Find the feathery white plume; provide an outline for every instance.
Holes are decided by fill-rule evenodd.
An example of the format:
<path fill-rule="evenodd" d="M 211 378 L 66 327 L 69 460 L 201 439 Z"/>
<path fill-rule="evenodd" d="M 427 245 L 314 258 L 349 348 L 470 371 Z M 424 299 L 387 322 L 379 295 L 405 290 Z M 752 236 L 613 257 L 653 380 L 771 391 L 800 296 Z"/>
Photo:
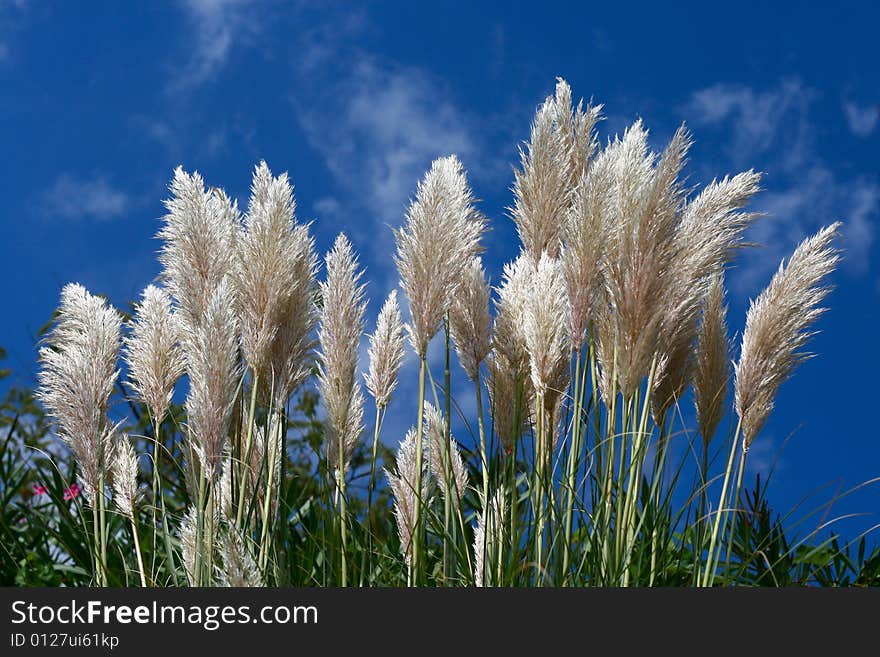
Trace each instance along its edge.
<path fill-rule="evenodd" d="M 503 489 L 498 489 L 492 496 L 488 508 L 481 511 L 478 516 L 477 524 L 474 530 L 474 541 L 473 546 L 475 561 L 474 573 L 476 587 L 482 587 L 487 583 L 483 573 L 491 575 L 491 566 L 486 570 L 485 565 L 485 557 L 492 559 L 497 559 L 503 543 L 504 522 L 507 510 L 507 500 Z"/>
<path fill-rule="evenodd" d="M 425 442 L 428 446 L 428 457 L 430 468 L 436 479 L 442 495 L 446 497 L 447 491 L 460 500 L 466 491 L 468 480 L 467 469 L 462 459 L 458 444 L 448 431 L 447 422 L 440 412 L 431 404 L 425 402 Z M 453 477 L 447 481 L 445 458 L 448 451 L 449 472 Z"/>
<path fill-rule="evenodd" d="M 243 537 L 239 530 L 234 527 L 228 527 L 226 531 L 222 533 L 220 549 L 222 561 L 222 566 L 220 570 L 219 585 L 225 587 L 260 587 L 264 586 L 255 560 L 247 544 L 248 539 Z"/>
<path fill-rule="evenodd" d="M 613 182 L 613 158 L 603 152 L 593 162 L 585 175 L 581 176 L 574 189 L 571 206 L 566 214 L 562 229 L 564 248 L 562 253 L 563 269 L 568 297 L 570 302 L 569 328 L 573 349 L 578 352 L 585 343 L 590 322 L 596 319 L 596 309 L 601 300 L 601 289 L 604 283 L 602 268 L 608 246 L 608 212 L 607 207 Z"/>
<path fill-rule="evenodd" d="M 123 434 L 118 440 L 115 447 L 112 464 L 114 501 L 121 514 L 133 519 L 133 512 L 138 493 L 137 477 L 138 473 L 138 463 L 137 456 L 128 436 Z"/>
<path fill-rule="evenodd" d="M 63 288 L 55 325 L 39 352 L 40 364 L 38 397 L 58 426 L 58 433 L 72 450 L 80 469 L 80 476 L 86 498 L 91 502 L 99 490 L 101 478 L 111 463 L 114 429 L 106 415 L 109 398 L 118 375 L 117 364 L 120 342 L 121 316 L 101 298 L 91 295 L 79 284 L 68 284 Z"/>
<path fill-rule="evenodd" d="M 838 249 L 831 245 L 841 224 L 836 222 L 800 243 L 786 265 L 782 263 L 767 288 L 750 305 L 742 340 L 740 358 L 735 367 L 735 400 L 743 436 L 743 448 L 746 452 L 772 410 L 777 389 L 791 374 L 796 366 L 811 355 L 800 351 L 814 333 L 806 329 L 825 311 L 819 305 L 831 290 L 820 283 L 833 271 L 840 258 Z"/>
<path fill-rule="evenodd" d="M 758 215 L 740 210 L 759 189 L 761 175 L 750 170 L 719 182 L 715 181 L 684 207 L 676 234 L 673 270 L 676 274 L 670 280 L 659 337 L 658 364 L 655 376 L 652 404 L 658 421 L 675 400 L 681 397 L 691 380 L 694 363 L 693 359 L 699 313 L 705 301 L 710 278 L 731 259 L 736 249 L 741 245 L 743 232 Z"/>
<path fill-rule="evenodd" d="M 404 358 L 404 329 L 397 300 L 397 290 L 392 290 L 380 311 L 374 333 L 369 336 L 369 370 L 364 375 L 367 389 L 374 398 L 377 407 L 382 408 L 387 405 L 397 385 L 399 372 Z"/>
<path fill-rule="evenodd" d="M 129 380 L 139 399 L 146 404 L 157 424 L 162 422 L 170 404 L 175 384 L 185 371 L 185 360 L 178 344 L 179 338 L 178 327 L 171 313 L 171 300 L 166 291 L 150 284 L 143 292 L 141 301 L 135 307 L 135 312 L 130 325 L 132 333 L 124 338 L 124 355 L 129 371 Z"/>
<path fill-rule="evenodd" d="M 501 285 L 497 288 L 496 313 L 492 333 L 492 349 L 487 363 L 489 372 L 488 385 L 496 434 L 501 440 L 507 453 L 513 453 L 516 441 L 528 427 L 529 411 L 534 392 L 529 373 L 529 358 L 523 333 L 524 317 L 527 296 L 531 293 L 532 266 L 527 255 L 521 253 L 516 260 L 505 265 Z"/>
<path fill-rule="evenodd" d="M 525 251 L 535 264 L 545 251 L 552 256 L 558 256 L 560 247 L 560 228 L 570 201 L 571 155 L 554 125 L 556 110 L 554 98 L 548 97 L 537 113 L 531 128 L 531 137 L 525 149 L 520 148 L 521 170 L 516 171 L 513 189 L 515 202 L 510 211 Z"/>
<path fill-rule="evenodd" d="M 609 242 L 604 265 L 607 297 L 599 314 L 599 360 L 602 365 L 603 393 L 607 394 L 610 372 L 615 370 L 621 391 L 625 397 L 631 396 L 646 375 L 657 352 L 663 319 L 676 270 L 673 264 L 676 251 L 676 231 L 684 198 L 684 191 L 678 178 L 691 143 L 689 135 L 683 127 L 679 129 L 660 158 L 647 150 L 647 132 L 639 120 L 625 132 L 623 139 L 617 139 L 608 146 L 606 153 L 613 161 L 614 180 L 609 203 Z"/>
<path fill-rule="evenodd" d="M 464 271 L 462 280 L 456 292 L 450 312 L 450 328 L 456 351 L 462 366 L 470 379 L 476 381 L 479 375 L 479 367 L 491 349 L 489 303 L 491 290 L 479 257 L 474 257 Z"/>
<path fill-rule="evenodd" d="M 238 355 L 239 333 L 231 291 L 225 277 L 218 284 L 211 296 L 202 321 L 196 326 L 185 333 L 182 344 L 186 360 L 190 386 L 185 404 L 188 420 L 188 436 L 207 477 L 213 479 L 218 475 L 222 456 L 227 440 L 231 416 L 241 375 Z"/>
<path fill-rule="evenodd" d="M 537 268 L 531 272 L 530 292 L 526 295 L 523 317 L 523 333 L 529 360 L 532 384 L 538 394 L 545 395 L 549 392 L 562 394 L 564 387 L 559 384 L 566 383 L 569 357 L 568 335 L 566 330 L 568 323 L 568 301 L 559 260 L 545 253 L 541 256 Z"/>
<path fill-rule="evenodd" d="M 699 331 L 694 380 L 694 400 L 698 422 L 704 444 L 708 445 L 712 438 L 723 415 L 723 406 L 727 395 L 730 376 L 728 331 L 726 321 L 727 307 L 724 302 L 724 288 L 723 275 L 718 273 L 712 277 Z"/>
<path fill-rule="evenodd" d="M 238 208 L 221 189 L 205 190 L 203 178 L 198 173 L 188 174 L 180 167 L 176 168 L 170 188 L 173 197 L 165 202 L 168 213 L 164 218 L 164 225 L 158 236 L 164 242 L 160 254 L 160 261 L 164 269 L 162 275 L 168 290 L 177 303 L 177 312 L 183 324 L 193 328 L 201 323 L 215 289 L 226 276 L 231 274 L 235 265 L 236 249 L 240 228 Z"/>
<path fill-rule="evenodd" d="M 596 125 L 601 119 L 602 105 L 593 106 L 590 102 L 584 110 L 582 100 L 573 108 L 571 86 L 562 78 L 557 78 L 554 102 L 554 127 L 558 134 L 562 151 L 569 155 L 569 188 L 573 188 L 586 171 L 598 145 L 595 129 Z"/>
<path fill-rule="evenodd" d="M 397 245 L 395 260 L 409 304 L 412 321 L 409 327 L 412 346 L 420 357 L 426 356 L 428 343 L 435 334 L 449 308 L 465 267 L 480 250 L 480 239 L 485 229 L 485 220 L 473 207 L 474 200 L 461 163 L 455 156 L 436 159 L 417 188 L 416 197 L 407 210 L 406 226 L 394 231 Z"/>
<path fill-rule="evenodd" d="M 275 178 L 265 162 L 261 161 L 254 172 L 250 199 L 239 244 L 234 280 L 242 328 L 242 349 L 249 365 L 261 380 L 261 388 L 279 387 L 280 391 L 275 400 L 283 404 L 292 390 L 284 374 L 286 368 L 283 360 L 275 361 L 280 352 L 289 349 L 300 354 L 293 356 L 299 361 L 303 360 L 303 347 L 310 346 L 307 337 L 312 327 L 310 305 L 312 301 L 314 260 L 308 226 L 297 224 L 295 216 L 296 205 L 292 188 L 286 172 Z M 305 322 L 293 327 L 284 325 L 298 319 L 291 317 L 291 305 L 304 314 Z M 292 345 L 283 343 L 290 342 L 290 329 L 299 334 Z"/>
<path fill-rule="evenodd" d="M 181 559 L 190 586 L 195 586 L 197 582 L 196 571 L 196 562 L 198 550 L 198 539 L 197 534 L 198 528 L 197 511 L 195 507 L 191 505 L 185 513 L 180 525 L 179 532 L 179 536 L 181 547 Z"/>
<path fill-rule="evenodd" d="M 364 329 L 364 286 L 360 281 L 362 274 L 358 269 L 358 261 L 345 234 L 340 234 L 326 257 L 327 279 L 321 284 L 322 306 L 319 334 L 320 349 L 319 386 L 327 413 L 325 446 L 327 459 L 342 477 L 353 450 L 363 430 L 363 397 L 357 377 L 359 343 Z"/>
<path fill-rule="evenodd" d="M 525 299 L 523 330 L 526 347 L 529 357 L 529 366 L 532 385 L 537 394 L 543 401 L 545 424 L 551 432 L 554 447 L 559 437 L 558 423 L 562 406 L 561 402 L 569 382 L 570 343 L 567 331 L 569 324 L 569 305 L 560 261 L 544 253 L 531 274 L 531 288 Z"/>
<path fill-rule="evenodd" d="M 401 552 L 405 558 L 408 565 L 412 562 L 412 541 L 420 504 L 428 505 L 428 496 L 429 474 L 427 470 L 427 459 L 423 459 L 421 478 L 421 491 L 415 490 L 419 479 L 419 468 L 416 456 L 416 428 L 411 428 L 399 446 L 396 459 L 396 474 L 389 472 L 386 468 L 384 471 L 395 500 L 394 513 L 399 535 Z"/>

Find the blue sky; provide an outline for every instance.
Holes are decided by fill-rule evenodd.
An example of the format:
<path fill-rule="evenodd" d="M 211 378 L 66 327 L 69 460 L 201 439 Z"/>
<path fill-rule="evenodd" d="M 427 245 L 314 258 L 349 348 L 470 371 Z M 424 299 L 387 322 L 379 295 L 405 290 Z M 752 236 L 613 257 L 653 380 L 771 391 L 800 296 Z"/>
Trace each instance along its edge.
<path fill-rule="evenodd" d="M 0 123 L 3 248 L 0 276 L 5 305 L 0 338 L 21 383 L 33 383 L 35 332 L 55 307 L 61 285 L 74 279 L 124 305 L 158 274 L 155 238 L 172 169 L 180 163 L 245 202 L 253 165 L 264 157 L 275 172 L 290 171 L 302 220 L 312 220 L 322 254 L 340 229 L 346 229 L 368 270 L 371 316 L 396 281 L 390 258 L 393 242 L 389 225 L 398 225 L 416 182 L 433 158 L 455 151 L 465 163 L 482 210 L 492 219 L 486 263 L 494 280 L 519 247 L 506 210 L 516 154 L 537 105 L 552 91 L 556 75 L 569 79 L 575 94 L 604 104 L 603 140 L 642 116 L 658 149 L 684 120 L 696 138 L 688 173 L 693 184 L 752 167 L 766 172 L 765 189 L 754 207 L 769 214 L 750 235 L 765 246 L 746 253 L 729 277 L 732 330 L 741 330 L 748 299 L 758 294 L 784 255 L 806 234 L 836 219 L 844 220 L 846 257 L 811 349 L 817 354 L 781 389 L 776 410 L 749 455 L 752 474 L 766 472 L 783 446 L 770 498 L 783 511 L 824 484 L 811 508 L 838 490 L 880 475 L 880 443 L 872 424 L 880 349 L 876 340 L 880 278 L 876 229 L 880 216 L 880 73 L 876 63 L 877 7 L 840 2 L 820 13 L 803 4 L 767 3 L 648 3 L 615 8 L 611 3 L 372 3 L 357 5 L 204 0 L 146 3 L 85 3 L 0 0 Z M 880 487 L 876 486 L 836 505 L 837 512 L 868 512 L 872 516 L 840 525 L 849 534 L 880 521 Z M 394 407 L 391 420 L 402 426 L 408 409 Z"/>

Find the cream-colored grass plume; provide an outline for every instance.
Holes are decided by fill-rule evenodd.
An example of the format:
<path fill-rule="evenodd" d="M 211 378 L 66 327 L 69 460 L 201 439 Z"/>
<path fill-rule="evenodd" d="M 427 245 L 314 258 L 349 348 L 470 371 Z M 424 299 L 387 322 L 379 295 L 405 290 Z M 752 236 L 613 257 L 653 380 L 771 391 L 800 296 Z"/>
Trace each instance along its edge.
<path fill-rule="evenodd" d="M 398 382 L 398 376 L 404 357 L 404 328 L 401 318 L 396 290 L 391 290 L 379 313 L 375 330 L 369 337 L 369 369 L 364 375 L 366 386 L 369 392 L 374 399 L 377 407 L 384 408 L 389 402 Z"/>
<path fill-rule="evenodd" d="M 534 393 L 529 372 L 529 359 L 523 331 L 526 300 L 531 291 L 531 283 L 533 267 L 527 255 L 521 253 L 517 259 L 505 265 L 500 286 L 496 288 L 495 318 L 492 330 L 492 350 L 487 360 L 489 374 L 488 385 L 495 430 L 508 454 L 513 453 L 516 441 L 528 427 L 531 402 Z"/>
<path fill-rule="evenodd" d="M 197 537 L 198 526 L 197 511 L 195 506 L 190 506 L 185 513 L 181 521 L 178 534 L 181 548 L 181 560 L 190 586 L 195 586 L 197 583 L 196 565 L 198 550 L 198 535 Z"/>
<path fill-rule="evenodd" d="M 563 269 L 570 306 L 569 329 L 573 350 L 578 351 L 584 346 L 591 321 L 595 320 L 596 309 L 601 300 L 601 293 L 604 282 L 602 267 L 606 254 L 609 226 L 607 225 L 609 214 L 607 206 L 614 181 L 613 157 L 603 151 L 592 163 L 587 172 L 580 177 L 573 191 L 571 205 L 566 214 L 562 229 L 564 248 L 562 254 Z"/>
<path fill-rule="evenodd" d="M 741 247 L 744 230 L 760 215 L 756 213 L 741 211 L 756 193 L 760 191 L 761 173 L 750 170 L 712 183 L 684 207 L 678 233 L 678 244 L 688 276 L 693 279 L 709 276 L 731 258 L 736 248 Z"/>
<path fill-rule="evenodd" d="M 220 551 L 222 562 L 220 569 L 218 585 L 225 587 L 260 587 L 265 586 L 255 560 L 247 543 L 248 539 L 243 537 L 239 530 L 234 527 L 229 527 L 221 535 Z"/>
<path fill-rule="evenodd" d="M 219 475 L 222 457 L 227 441 L 231 416 L 241 376 L 238 350 L 239 344 L 239 329 L 232 294 L 227 278 L 223 278 L 212 294 L 202 320 L 199 324 L 184 333 L 182 345 L 186 360 L 190 387 L 185 403 L 188 420 L 187 426 L 189 439 L 207 478 L 212 481 Z"/>
<path fill-rule="evenodd" d="M 523 331 L 526 348 L 529 356 L 529 367 L 532 385 L 537 395 L 543 399 L 544 407 L 547 411 L 548 426 L 555 427 L 560 402 L 569 382 L 570 341 L 567 330 L 568 326 L 569 305 L 560 260 L 545 253 L 531 274 L 530 289 L 526 295 L 523 316 Z"/>
<path fill-rule="evenodd" d="M 751 170 L 720 181 L 714 181 L 684 207 L 676 239 L 675 270 L 677 275 L 671 280 L 660 337 L 660 356 L 655 377 L 653 402 L 656 418 L 662 416 L 670 405 L 683 394 L 692 377 L 694 362 L 694 346 L 697 336 L 698 317 L 705 301 L 711 276 L 731 259 L 742 242 L 743 233 L 758 215 L 741 210 L 760 188 L 761 175 Z"/>
<path fill-rule="evenodd" d="M 563 151 L 569 155 L 569 187 L 574 188 L 587 169 L 598 145 L 595 129 L 596 125 L 601 119 L 602 105 L 593 106 L 590 102 L 584 110 L 582 99 L 573 107 L 571 87 L 563 78 L 557 78 L 554 102 L 554 126 L 559 135 L 560 144 Z"/>
<path fill-rule="evenodd" d="M 627 397 L 631 396 L 650 369 L 656 354 L 669 291 L 676 273 L 673 263 L 676 252 L 676 231 L 685 192 L 678 178 L 691 142 L 686 129 L 680 128 L 660 158 L 647 150 L 647 132 L 638 120 L 622 137 L 608 145 L 608 157 L 613 158 L 614 182 L 609 203 L 609 247 L 606 252 L 605 275 L 608 305 L 599 314 L 599 354 L 602 365 L 603 390 L 608 387 L 609 371 L 615 368 L 621 392 Z"/>
<path fill-rule="evenodd" d="M 290 396 L 310 375 L 314 361 L 314 345 L 313 333 L 318 321 L 318 313 L 316 302 L 318 260 L 314 244 L 307 225 L 297 225 L 293 230 L 292 247 L 287 254 L 286 267 L 291 271 L 290 280 L 294 281 L 285 302 L 280 308 L 277 333 L 271 343 L 269 360 L 273 371 L 274 403 L 276 408 L 283 408 Z"/>
<path fill-rule="evenodd" d="M 168 290 L 177 303 L 176 311 L 182 323 L 194 328 L 201 323 L 215 289 L 225 277 L 233 272 L 240 226 L 237 206 L 219 189 L 205 190 L 203 178 L 196 172 L 191 175 L 178 166 L 170 186 L 172 197 L 164 203 L 168 211 L 158 237 L 164 241 L 159 258 L 163 268 L 162 276 Z"/>
<path fill-rule="evenodd" d="M 320 345 L 319 386 L 327 414 L 325 443 L 327 459 L 339 474 L 343 475 L 354 448 L 363 430 L 363 397 L 357 377 L 359 343 L 364 330 L 364 286 L 360 281 L 362 274 L 358 269 L 358 262 L 349 241 L 344 234 L 340 234 L 325 259 L 327 276 L 320 286 L 322 299 L 321 319 L 318 333 Z"/>
<path fill-rule="evenodd" d="M 111 467 L 112 467 L 113 500 L 121 513 L 130 519 L 133 518 L 135 505 L 138 495 L 138 463 L 137 456 L 128 435 L 123 434 L 118 439 L 115 446 Z"/>
<path fill-rule="evenodd" d="M 464 271 L 462 280 L 457 290 L 450 312 L 450 321 L 451 333 L 460 363 L 470 379 L 476 381 L 479 375 L 479 368 L 491 349 L 489 302 L 491 294 L 491 289 L 479 257 L 474 257 Z"/>
<path fill-rule="evenodd" d="M 485 228 L 485 220 L 474 208 L 474 200 L 460 161 L 454 155 L 435 160 L 422 181 L 418 185 L 415 199 L 408 208 L 405 227 L 395 230 L 397 248 L 395 259 L 402 285 L 408 299 L 412 321 L 408 327 L 413 348 L 421 359 L 426 355 L 428 344 L 437 331 L 451 305 L 456 290 L 471 259 L 481 251 L 480 240 Z"/>
<path fill-rule="evenodd" d="M 412 561 L 412 545 L 416 522 L 418 515 L 417 509 L 420 504 L 428 504 L 429 473 L 427 469 L 427 459 L 423 459 L 421 478 L 421 490 L 417 492 L 417 482 L 419 478 L 419 467 L 416 456 L 416 428 L 411 428 L 399 446 L 396 458 L 396 473 L 389 472 L 386 468 L 384 471 L 394 497 L 394 513 L 399 535 L 401 552 L 409 565 Z"/>
<path fill-rule="evenodd" d="M 691 280 L 687 286 L 683 280 L 676 283 L 676 294 L 671 294 L 664 312 L 659 334 L 652 394 L 652 412 L 657 425 L 664 423 L 667 410 L 680 398 L 691 381 L 694 367 L 695 345 L 697 339 L 699 313 L 705 303 L 708 292 L 708 279 Z"/>
<path fill-rule="evenodd" d="M 428 458 L 430 465 L 430 469 L 437 481 L 442 494 L 445 498 L 447 490 L 459 500 L 465 494 L 468 482 L 468 474 L 457 442 L 448 430 L 446 419 L 442 415 L 432 404 L 425 403 L 425 442 L 428 446 Z M 448 449 L 449 457 L 449 467 L 452 479 L 447 482 L 444 454 Z"/>
<path fill-rule="evenodd" d="M 777 389 L 791 374 L 796 366 L 811 356 L 801 350 L 814 333 L 806 329 L 825 311 L 819 305 L 831 289 L 821 283 L 834 269 L 840 258 L 838 249 L 831 245 L 841 224 L 836 222 L 801 242 L 787 263 L 782 263 L 768 286 L 750 305 L 742 340 L 740 358 L 735 367 L 735 400 L 743 437 L 743 450 L 747 451 L 772 410 Z"/>
<path fill-rule="evenodd" d="M 708 445 L 712 438 L 723 415 L 730 377 L 728 328 L 726 319 L 727 307 L 724 302 L 724 281 L 723 276 L 720 272 L 712 276 L 699 330 L 694 377 L 694 400 L 698 422 L 704 445 Z"/>
<path fill-rule="evenodd" d="M 473 549 L 474 553 L 474 568 L 475 586 L 480 587 L 486 586 L 487 578 L 483 575 L 489 575 L 488 581 L 492 581 L 492 567 L 491 563 L 486 569 L 485 558 L 497 558 L 503 546 L 504 523 L 507 510 L 507 498 L 503 489 L 499 489 L 492 495 L 488 508 L 489 514 L 484 510 L 480 511 L 474 533 Z"/>
<path fill-rule="evenodd" d="M 149 409 L 155 423 L 160 424 L 164 418 L 170 404 L 175 384 L 185 371 L 185 360 L 179 345 L 178 323 L 174 321 L 170 296 L 160 287 L 149 285 L 143 292 L 141 301 L 136 305 L 134 315 L 130 324 L 130 334 L 124 338 L 124 355 L 129 371 L 129 381 L 137 396 Z"/>
<path fill-rule="evenodd" d="M 514 205 L 510 211 L 525 251 L 535 264 L 546 251 L 552 256 L 558 256 L 561 244 L 560 232 L 564 216 L 570 203 L 571 155 L 555 127 L 556 107 L 553 97 L 548 97 L 538 111 L 532 124 L 530 139 L 524 149 L 520 148 L 521 170 L 516 170 L 513 191 L 515 199 Z"/>
<path fill-rule="evenodd" d="M 234 280 L 237 300 L 241 318 L 243 352 L 250 368 L 259 378 L 263 389 L 277 389 L 276 400 L 282 404 L 305 375 L 301 370 L 311 344 L 309 336 L 313 327 L 314 314 L 311 309 L 315 269 L 313 247 L 307 225 L 298 224 L 295 217 L 296 205 L 291 185 L 285 172 L 275 178 L 265 162 L 261 161 L 254 171 L 250 198 L 238 249 Z M 297 362 L 291 369 L 287 363 L 291 357 Z"/>
<path fill-rule="evenodd" d="M 118 375 L 117 363 L 120 346 L 121 315 L 102 299 L 92 295 L 80 284 L 68 284 L 63 289 L 55 324 L 39 354 L 40 365 L 38 397 L 57 426 L 58 434 L 72 450 L 80 469 L 79 475 L 86 499 L 93 503 L 104 473 L 109 469 L 113 454 L 115 428 L 106 416 L 110 396 Z"/>
<path fill-rule="evenodd" d="M 234 462 L 227 449 L 227 453 L 223 459 L 222 470 L 219 480 L 218 493 L 218 505 L 219 513 L 226 522 L 234 521 L 236 512 L 235 501 L 233 493 L 233 470 L 235 466 Z"/>
<path fill-rule="evenodd" d="M 567 82 L 559 77 L 554 96 L 548 96 L 537 112 L 532 124 L 529 142 L 520 151 L 521 169 L 515 172 L 514 192 L 515 202 L 510 211 L 525 251 L 536 265 L 544 251 L 555 257 L 559 257 L 563 226 L 572 198 L 573 190 L 586 170 L 597 147 L 595 126 L 601 117 L 601 106 L 588 105 L 584 111 L 582 101 L 573 109 L 571 90 Z"/>

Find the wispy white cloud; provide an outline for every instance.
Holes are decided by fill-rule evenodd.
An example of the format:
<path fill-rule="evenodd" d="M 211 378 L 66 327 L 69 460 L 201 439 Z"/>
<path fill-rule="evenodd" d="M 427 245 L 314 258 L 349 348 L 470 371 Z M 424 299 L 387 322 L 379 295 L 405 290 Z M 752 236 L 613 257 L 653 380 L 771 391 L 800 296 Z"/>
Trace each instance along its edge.
<path fill-rule="evenodd" d="M 387 221 L 399 218 L 418 180 L 434 158 L 456 152 L 466 163 L 475 152 L 474 139 L 468 128 L 468 120 L 441 90 L 436 82 L 417 69 L 383 68 L 374 61 L 364 60 L 346 77 L 303 98 L 294 97 L 296 115 L 311 145 L 320 155 L 339 186 L 372 213 L 376 221 Z"/>
<path fill-rule="evenodd" d="M 789 79 L 782 82 L 775 88 L 760 91 L 744 85 L 717 84 L 695 92 L 685 108 L 686 116 L 698 124 L 709 125 L 723 125 L 729 136 L 726 151 L 738 166 L 750 166 L 756 157 L 770 153 L 782 164 L 791 169 L 803 163 L 812 144 L 808 113 L 816 94 L 797 79 Z"/>
<path fill-rule="evenodd" d="M 238 42 L 250 40 L 259 33 L 259 12 L 252 11 L 253 0 L 182 0 L 181 5 L 190 26 L 187 59 L 177 67 L 168 88 L 173 91 L 190 88 L 211 80 L 221 71 Z"/>
<path fill-rule="evenodd" d="M 869 269 L 876 222 L 880 216 L 880 185 L 875 177 L 842 177 L 817 145 L 815 138 L 818 122 L 813 115 L 813 106 L 818 94 L 796 79 L 788 79 L 771 89 L 755 89 L 742 85 L 715 85 L 695 92 L 683 109 L 689 120 L 705 130 L 714 131 L 727 154 L 739 168 L 756 168 L 765 170 L 765 191 L 756 198 L 753 208 L 767 214 L 751 228 L 749 238 L 762 246 L 743 253 L 730 281 L 738 291 L 753 295 L 764 285 L 782 258 L 789 254 L 797 242 L 820 227 L 836 220 L 844 220 L 844 230 L 846 266 L 851 273 L 862 274 Z"/>
<path fill-rule="evenodd" d="M 856 135 L 863 138 L 871 135 L 880 121 L 880 106 L 870 105 L 864 107 L 853 102 L 848 101 L 844 103 L 844 111 L 850 130 Z"/>
<path fill-rule="evenodd" d="M 77 219 L 103 221 L 114 219 L 124 214 L 131 208 L 132 200 L 128 194 L 112 186 L 106 178 L 101 176 L 91 179 L 76 178 L 68 174 L 62 174 L 42 196 L 42 209 L 45 216 L 52 219 Z"/>

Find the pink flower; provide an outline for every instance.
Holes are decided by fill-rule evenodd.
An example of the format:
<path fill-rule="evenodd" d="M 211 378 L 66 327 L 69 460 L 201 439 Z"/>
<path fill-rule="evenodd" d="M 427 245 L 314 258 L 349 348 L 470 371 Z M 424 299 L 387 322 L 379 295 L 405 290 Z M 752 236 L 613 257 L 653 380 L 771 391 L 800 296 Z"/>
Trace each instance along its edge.
<path fill-rule="evenodd" d="M 44 495 L 48 493 L 48 489 L 45 485 L 35 483 L 33 486 L 33 492 L 34 496 Z"/>
<path fill-rule="evenodd" d="M 64 494 L 64 500 L 67 501 L 72 500 L 80 494 L 81 490 L 77 483 L 73 483 L 69 488 L 65 489 Z"/>

